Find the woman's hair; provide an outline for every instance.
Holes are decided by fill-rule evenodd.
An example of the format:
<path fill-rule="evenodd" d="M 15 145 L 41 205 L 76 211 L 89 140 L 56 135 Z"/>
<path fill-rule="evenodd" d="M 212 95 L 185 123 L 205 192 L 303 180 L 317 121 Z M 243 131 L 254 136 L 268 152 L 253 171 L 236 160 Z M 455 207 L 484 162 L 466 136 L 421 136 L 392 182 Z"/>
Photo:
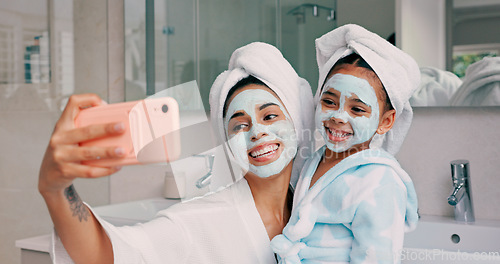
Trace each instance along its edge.
<path fill-rule="evenodd" d="M 383 101 L 385 102 L 384 111 L 394 110 L 389 97 L 385 88 L 378 77 L 373 69 L 358 53 L 353 53 L 349 55 L 338 60 L 335 64 L 330 70 L 327 76 L 328 77 L 334 69 L 335 70 L 340 69 L 344 67 L 344 65 L 350 65 L 366 69 L 369 76 L 376 82 L 380 84 L 381 89 L 376 89 Z M 379 93 L 377 90 L 381 90 Z"/>
<path fill-rule="evenodd" d="M 251 75 L 249 75 L 249 76 L 242 79 L 235 84 L 229 91 L 227 95 L 224 103 L 223 112 L 223 118 L 225 118 L 228 105 L 228 101 L 231 96 L 237 91 L 242 88 L 250 84 L 253 84 L 262 85 L 269 88 L 265 83 L 255 77 Z"/>

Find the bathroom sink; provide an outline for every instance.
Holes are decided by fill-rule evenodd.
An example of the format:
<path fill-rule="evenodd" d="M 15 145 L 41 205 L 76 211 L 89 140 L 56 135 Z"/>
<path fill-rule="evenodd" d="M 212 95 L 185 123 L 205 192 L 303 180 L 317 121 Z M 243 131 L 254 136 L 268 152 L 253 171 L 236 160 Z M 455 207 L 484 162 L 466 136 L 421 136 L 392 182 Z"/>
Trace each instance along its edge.
<path fill-rule="evenodd" d="M 150 199 L 114 204 L 97 207 L 94 208 L 94 212 L 105 220 L 117 226 L 130 225 L 146 222 L 154 218 L 157 213 L 158 212 L 169 207 L 174 204 L 180 202 L 180 200 L 159 198 L 153 198 L 155 199 Z"/>
<path fill-rule="evenodd" d="M 494 221 L 478 220 L 474 223 L 470 224 L 458 223 L 453 218 L 430 216 L 422 216 L 419 222 L 416 230 L 405 234 L 404 247 L 405 248 L 401 254 L 402 263 L 466 263 L 470 264 L 475 263 L 500 263 L 500 221 Z"/>

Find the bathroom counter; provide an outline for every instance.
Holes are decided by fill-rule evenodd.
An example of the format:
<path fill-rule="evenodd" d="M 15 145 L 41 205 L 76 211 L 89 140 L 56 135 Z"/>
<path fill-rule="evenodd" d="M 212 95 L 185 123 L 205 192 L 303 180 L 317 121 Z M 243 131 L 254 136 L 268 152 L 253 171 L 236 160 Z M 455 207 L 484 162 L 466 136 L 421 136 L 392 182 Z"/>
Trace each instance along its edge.
<path fill-rule="evenodd" d="M 21 264 L 48 264 L 52 263 L 49 253 L 51 240 L 51 234 L 39 236 L 18 240 L 15 242 L 15 246 L 21 249 Z"/>
<path fill-rule="evenodd" d="M 24 239 L 18 240 L 15 242 L 15 246 L 19 248 L 24 249 L 35 251 L 44 252 L 48 253 L 50 248 L 51 236 L 50 234 L 46 234 L 48 235 L 43 235 Z"/>

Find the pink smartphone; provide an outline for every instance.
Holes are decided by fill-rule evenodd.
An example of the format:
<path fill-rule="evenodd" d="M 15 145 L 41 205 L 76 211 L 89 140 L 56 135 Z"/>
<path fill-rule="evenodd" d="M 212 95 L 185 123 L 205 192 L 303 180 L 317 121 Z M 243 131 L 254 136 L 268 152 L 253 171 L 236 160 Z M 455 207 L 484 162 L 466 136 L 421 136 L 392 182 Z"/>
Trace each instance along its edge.
<path fill-rule="evenodd" d="M 178 158 L 180 154 L 179 113 L 178 105 L 175 99 L 167 97 L 135 101 L 105 105 L 83 109 L 77 116 L 75 120 L 76 127 L 82 127 L 94 124 L 99 124 L 115 122 L 121 122 L 125 125 L 126 131 L 120 135 L 92 140 L 80 143 L 81 146 L 90 146 L 111 147 L 118 146 L 123 148 L 127 154 L 123 159 L 101 159 L 82 162 L 84 164 L 104 167 L 152 163 L 167 162 L 172 161 Z"/>

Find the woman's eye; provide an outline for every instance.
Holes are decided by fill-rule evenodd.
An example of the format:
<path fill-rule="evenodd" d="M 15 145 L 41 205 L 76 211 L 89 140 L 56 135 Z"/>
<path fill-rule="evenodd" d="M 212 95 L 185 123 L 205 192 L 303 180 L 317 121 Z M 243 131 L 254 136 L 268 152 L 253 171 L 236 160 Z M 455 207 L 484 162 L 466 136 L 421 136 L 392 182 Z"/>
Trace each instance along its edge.
<path fill-rule="evenodd" d="M 234 132 L 236 132 L 246 128 L 247 127 L 249 126 L 246 124 L 237 124 L 239 125 L 235 125 L 232 130 Z"/>
<path fill-rule="evenodd" d="M 335 101 L 334 101 L 330 99 L 322 99 L 323 103 L 328 106 L 333 106 L 335 105 Z"/>
<path fill-rule="evenodd" d="M 269 114 L 265 116 L 264 119 L 266 121 L 268 121 L 276 118 L 277 117 L 279 116 L 275 114 Z"/>

